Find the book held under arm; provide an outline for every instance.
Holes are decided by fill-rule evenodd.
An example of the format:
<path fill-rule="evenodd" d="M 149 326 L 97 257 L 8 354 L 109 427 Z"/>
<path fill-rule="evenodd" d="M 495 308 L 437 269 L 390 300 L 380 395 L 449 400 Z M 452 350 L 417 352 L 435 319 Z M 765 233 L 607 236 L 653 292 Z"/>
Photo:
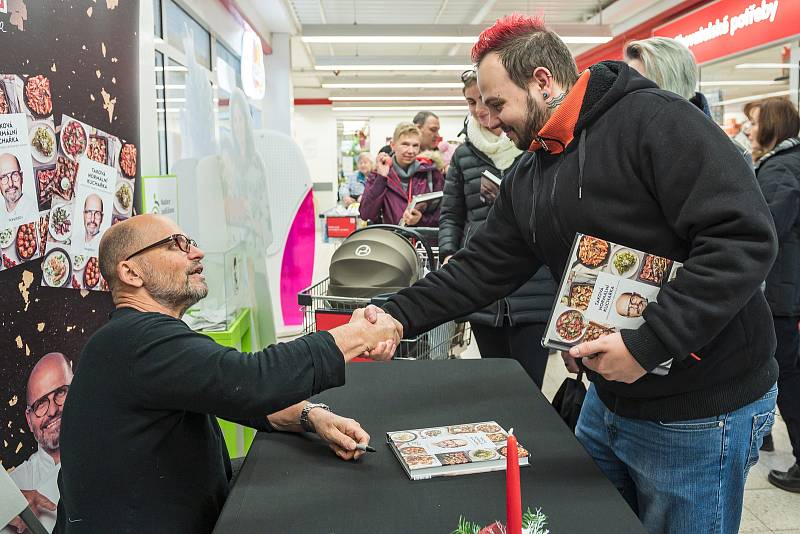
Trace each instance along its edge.
<path fill-rule="evenodd" d="M 506 456 L 508 433 L 494 421 L 388 432 L 386 441 L 411 480 L 420 480 L 443 476 L 450 476 L 504 470 L 506 466 Z M 519 466 L 529 465 L 527 450 L 518 446 Z"/>
<path fill-rule="evenodd" d="M 624 329 L 635 329 L 644 323 L 643 313 L 648 304 L 655 301 L 662 286 L 673 280 L 682 266 L 679 262 L 644 252 L 588 235 L 578 233 L 575 238 L 542 343 L 547 348 L 565 351 L 578 344 L 597 339 Z M 652 370 L 652 374 L 667 375 L 672 362 L 671 358 Z"/>

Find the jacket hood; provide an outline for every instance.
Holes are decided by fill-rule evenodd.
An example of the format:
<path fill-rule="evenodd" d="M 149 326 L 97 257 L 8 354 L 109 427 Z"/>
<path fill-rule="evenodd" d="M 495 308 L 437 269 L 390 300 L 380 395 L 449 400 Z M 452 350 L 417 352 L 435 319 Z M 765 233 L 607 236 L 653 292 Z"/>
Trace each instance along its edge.
<path fill-rule="evenodd" d="M 594 65 L 589 68 L 591 74 L 581 108 L 580 114 L 574 130 L 575 138 L 583 130 L 600 117 L 616 103 L 628 94 L 638 90 L 658 87 L 655 83 L 641 75 L 622 61 L 604 61 Z"/>

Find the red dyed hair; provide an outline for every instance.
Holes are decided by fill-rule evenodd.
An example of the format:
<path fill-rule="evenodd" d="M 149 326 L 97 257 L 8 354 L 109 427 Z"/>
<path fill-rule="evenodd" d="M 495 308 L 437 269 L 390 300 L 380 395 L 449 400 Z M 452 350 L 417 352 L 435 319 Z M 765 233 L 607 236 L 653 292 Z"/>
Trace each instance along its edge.
<path fill-rule="evenodd" d="M 533 17 L 522 14 L 516 13 L 497 20 L 493 25 L 482 32 L 472 49 L 471 56 L 472 61 L 477 64 L 489 53 L 502 47 L 514 39 L 537 32 L 545 31 L 545 25 L 542 17 Z"/>

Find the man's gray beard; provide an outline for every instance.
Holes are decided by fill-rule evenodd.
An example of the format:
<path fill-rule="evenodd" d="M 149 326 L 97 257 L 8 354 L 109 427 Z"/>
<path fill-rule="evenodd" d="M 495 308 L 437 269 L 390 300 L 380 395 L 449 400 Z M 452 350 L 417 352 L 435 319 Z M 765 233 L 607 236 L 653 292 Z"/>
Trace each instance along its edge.
<path fill-rule="evenodd" d="M 521 150 L 527 151 L 537 135 L 549 118 L 551 113 L 548 109 L 538 106 L 533 98 L 527 94 L 527 110 L 525 124 L 522 132 L 519 132 L 519 137 L 515 145 Z"/>
<path fill-rule="evenodd" d="M 145 283 L 145 287 L 150 295 L 155 301 L 169 309 L 179 310 L 181 314 L 187 309 L 206 297 L 208 293 L 208 287 L 204 283 L 203 287 L 192 287 L 187 273 L 185 284 L 179 288 L 170 288 L 168 281 L 164 280 L 161 276 L 153 272 L 149 265 L 145 269 L 147 276 Z"/>

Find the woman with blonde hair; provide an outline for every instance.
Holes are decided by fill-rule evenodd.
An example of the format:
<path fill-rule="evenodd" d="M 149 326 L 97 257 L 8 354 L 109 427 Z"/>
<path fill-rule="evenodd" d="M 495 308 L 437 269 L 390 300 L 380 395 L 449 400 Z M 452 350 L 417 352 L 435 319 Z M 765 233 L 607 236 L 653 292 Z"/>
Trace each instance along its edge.
<path fill-rule="evenodd" d="M 771 470 L 767 479 L 774 485 L 785 490 L 800 493 L 800 333 L 797 326 L 800 321 L 800 137 L 800 116 L 794 105 L 786 98 L 774 97 L 746 104 L 744 111 L 751 124 L 749 136 L 753 150 L 756 176 L 774 220 L 779 244 L 778 256 L 766 281 L 765 293 L 773 315 L 777 344 L 775 355 L 779 368 L 777 404 L 787 428 L 796 463 L 786 471 Z"/>

